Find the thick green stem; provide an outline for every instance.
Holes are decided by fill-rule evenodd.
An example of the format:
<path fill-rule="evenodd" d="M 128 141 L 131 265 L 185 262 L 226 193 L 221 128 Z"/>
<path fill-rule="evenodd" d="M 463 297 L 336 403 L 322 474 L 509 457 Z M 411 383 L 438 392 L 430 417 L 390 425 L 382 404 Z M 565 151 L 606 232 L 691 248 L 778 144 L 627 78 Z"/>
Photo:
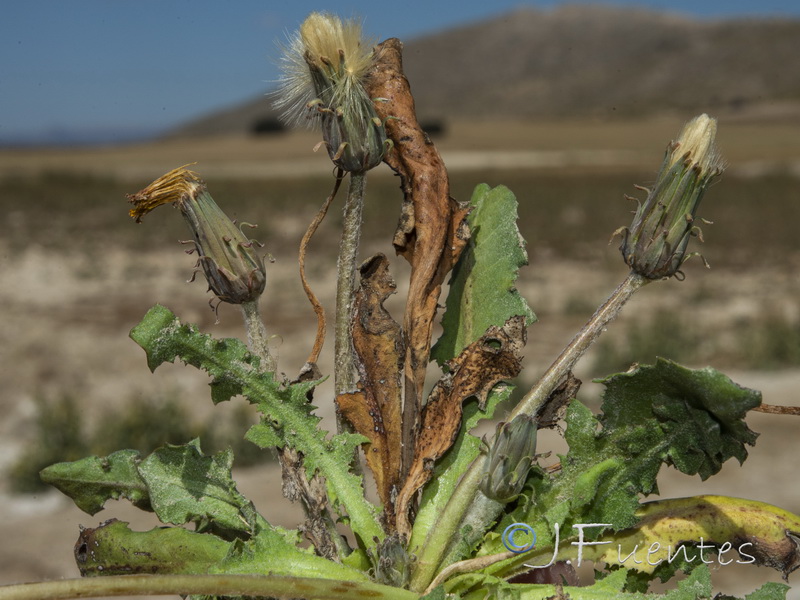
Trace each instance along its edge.
<path fill-rule="evenodd" d="M 502 512 L 505 505 L 489 498 L 478 490 L 458 526 L 458 535 L 451 540 L 440 564 L 441 567 L 445 567 L 464 559 L 478 544 L 488 529 L 495 523 Z"/>
<path fill-rule="evenodd" d="M 617 315 L 635 292 L 651 281 L 632 271 L 597 310 L 535 385 L 523 398 L 508 417 L 508 422 L 520 414 L 536 415 L 552 393 L 574 367 L 577 362 Z M 472 505 L 482 477 L 486 458 L 483 454 L 475 459 L 463 477 L 452 499 L 445 507 L 440 517 L 431 529 L 419 556 L 416 570 L 412 575 L 411 590 L 424 591 L 440 568 L 442 560 L 453 536 L 458 533 L 459 524 L 466 519 L 465 515 Z M 488 521 L 489 515 L 469 515 L 471 521 Z"/>
<path fill-rule="evenodd" d="M 275 358 L 271 354 L 268 347 L 269 337 L 260 315 L 258 304 L 258 299 L 251 301 L 241 303 L 248 339 L 248 346 L 252 352 L 258 356 L 261 360 L 262 369 L 267 372 L 275 373 L 277 366 Z"/>
<path fill-rule="evenodd" d="M 71 579 L 0 586 L 0 597 L 4 600 L 59 600 L 73 598 L 143 595 L 190 595 L 272 597 L 290 598 L 301 597 L 310 600 L 339 600 L 344 597 L 373 597 L 388 600 L 416 600 L 420 595 L 401 589 L 367 582 L 346 582 L 333 580 L 262 575 L 123 575 L 93 578 Z"/>
<path fill-rule="evenodd" d="M 337 265 L 337 284 L 335 318 L 335 342 L 334 383 L 336 395 L 353 392 L 357 386 L 356 359 L 351 337 L 351 329 L 356 281 L 357 260 L 361 229 L 366 176 L 364 173 L 351 173 L 344 213 L 343 228 Z"/>
<path fill-rule="evenodd" d="M 457 536 L 459 526 L 465 513 L 472 503 L 473 498 L 483 476 L 483 465 L 486 458 L 482 453 L 473 463 L 471 467 L 460 481 L 455 491 L 446 505 L 440 517 L 430 531 L 427 539 L 421 550 L 417 551 L 417 562 L 411 579 L 410 590 L 421 592 L 426 589 L 437 573 L 444 554 L 450 543 Z M 412 547 L 411 551 L 416 552 Z"/>

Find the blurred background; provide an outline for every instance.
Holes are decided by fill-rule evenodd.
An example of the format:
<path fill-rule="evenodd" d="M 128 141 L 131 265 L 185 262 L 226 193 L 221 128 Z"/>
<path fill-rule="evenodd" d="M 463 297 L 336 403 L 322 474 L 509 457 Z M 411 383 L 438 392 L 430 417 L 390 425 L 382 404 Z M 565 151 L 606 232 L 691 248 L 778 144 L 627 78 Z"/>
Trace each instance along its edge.
<path fill-rule="evenodd" d="M 157 301 L 216 336 L 244 336 L 237 309 L 223 304 L 216 319 L 203 283 L 187 284 L 194 262 L 177 242 L 190 236 L 176 211 L 160 208 L 137 225 L 127 215 L 126 197 L 170 169 L 193 162 L 216 200 L 232 218 L 259 224 L 255 234 L 269 253 L 268 286 L 261 305 L 283 373 L 294 377 L 309 353 L 316 323 L 296 275 L 298 241 L 332 186 L 331 164 L 324 152 L 314 153 L 318 132 L 286 129 L 271 106 L 281 45 L 312 9 L 363 18 L 365 33 L 377 40 L 398 36 L 405 42 L 404 63 L 421 120 L 449 167 L 453 197 L 466 201 L 477 183 L 505 184 L 516 193 L 531 265 L 522 270 L 518 286 L 540 319 L 531 329 L 520 387 L 528 388 L 627 272 L 611 233 L 630 222 L 636 185 L 652 184 L 667 144 L 690 117 L 705 112 L 719 119 L 718 144 L 728 166 L 700 208 L 705 242 L 694 246 L 712 266 L 693 258 L 685 267 L 686 280 L 658 283 L 643 290 L 579 366 L 583 400 L 597 409 L 602 388 L 591 379 L 664 355 L 692 367 L 715 366 L 743 385 L 763 390 L 765 403 L 800 405 L 800 243 L 800 5 L 793 1 L 559 3 L 555 2 L 351 2 L 238 3 L 80 0 L 4 4 L 0 21 L 0 344 L 0 461 L 2 512 L 13 542 L 0 548 L 0 583 L 77 575 L 71 552 L 79 522 L 89 527 L 113 515 L 142 527 L 156 525 L 119 502 L 92 518 L 38 484 L 37 470 L 50 463 L 133 446 L 146 453 L 165 441 L 182 443 L 199 434 L 207 450 L 234 446 L 241 488 L 275 524 L 296 525 L 297 512 L 281 498 L 271 458 L 238 440 L 254 416 L 242 400 L 212 408 L 205 374 L 169 364 L 150 375 L 142 352 L 126 334 Z M 753 414 L 747 423 L 762 435 L 745 465 L 729 464 L 707 483 L 668 471 L 660 488 L 664 497 L 714 493 L 751 497 L 800 513 L 800 484 L 791 476 L 798 426 L 796 418 Z M 397 178 L 383 165 L 369 175 L 362 256 L 391 251 L 401 200 Z M 307 267 L 311 284 L 327 307 L 332 307 L 340 209 L 336 204 L 312 242 Z M 779 575 L 763 568 L 725 566 L 712 573 L 718 591 L 742 594 Z M 387 305 L 401 321 L 406 263 L 391 259 L 399 292 Z M 318 413 L 331 418 L 330 383 L 317 393 Z M 542 449 L 557 448 L 558 440 L 544 437 Z"/>

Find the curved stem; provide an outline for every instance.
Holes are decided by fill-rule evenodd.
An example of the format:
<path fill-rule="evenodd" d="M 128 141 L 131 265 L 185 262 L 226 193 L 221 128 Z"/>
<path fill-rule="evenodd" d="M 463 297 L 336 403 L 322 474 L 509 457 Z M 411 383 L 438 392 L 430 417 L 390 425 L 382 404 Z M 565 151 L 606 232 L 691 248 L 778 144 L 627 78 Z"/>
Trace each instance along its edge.
<path fill-rule="evenodd" d="M 332 191 L 308 227 L 301 241 L 298 260 L 301 283 L 317 317 L 317 331 L 314 345 L 307 361 L 307 365 L 317 364 L 324 343 L 326 331 L 326 321 L 324 309 L 308 283 L 305 271 L 305 261 L 308 245 L 312 237 L 327 214 L 329 208 L 339 189 L 344 173 L 341 169 L 337 169 L 334 186 Z"/>
<path fill-rule="evenodd" d="M 349 582 L 334 580 L 262 575 L 122 575 L 93 578 L 71 579 L 0 586 L 0 597 L 4 600 L 57 600 L 73 598 L 122 596 L 127 595 L 193 595 L 305 598 L 309 600 L 339 600 L 344 596 L 359 595 L 391 600 L 417 600 L 419 595 L 402 589 L 366 582 Z"/>
<path fill-rule="evenodd" d="M 577 362 L 617 315 L 634 293 L 652 281 L 632 271 L 597 310 L 535 385 L 523 398 L 508 417 L 508 421 L 523 413 L 536 416 L 550 395 L 573 368 Z M 482 454 L 474 460 L 460 482 L 453 498 L 458 496 L 458 500 L 448 502 L 439 518 L 433 526 L 421 550 L 416 570 L 412 575 L 411 589 L 418 591 L 426 589 L 439 569 L 446 548 L 472 504 L 482 478 L 485 455 Z"/>

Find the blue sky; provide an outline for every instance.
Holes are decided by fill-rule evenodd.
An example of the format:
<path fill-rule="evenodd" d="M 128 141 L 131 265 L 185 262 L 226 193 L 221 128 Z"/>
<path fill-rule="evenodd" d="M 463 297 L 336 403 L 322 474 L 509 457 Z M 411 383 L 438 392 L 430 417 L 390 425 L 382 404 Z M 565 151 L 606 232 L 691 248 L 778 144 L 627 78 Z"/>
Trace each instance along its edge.
<path fill-rule="evenodd" d="M 266 90 L 276 75 L 276 41 L 285 39 L 312 10 L 325 10 L 363 18 L 366 32 L 380 39 L 395 36 L 407 40 L 420 35 L 508 11 L 523 6 L 550 8 L 563 3 L 553 0 L 532 1 L 506 0 L 408 0 L 392 3 L 357 0 L 332 2 L 245 0 L 18 0 L 4 2 L 0 11 L 0 143 L 23 139 L 43 141 L 60 137 L 151 134 L 218 108 L 255 97 Z M 614 1 L 714 19 L 729 16 L 800 16 L 800 3 L 795 0 L 672 0 Z"/>

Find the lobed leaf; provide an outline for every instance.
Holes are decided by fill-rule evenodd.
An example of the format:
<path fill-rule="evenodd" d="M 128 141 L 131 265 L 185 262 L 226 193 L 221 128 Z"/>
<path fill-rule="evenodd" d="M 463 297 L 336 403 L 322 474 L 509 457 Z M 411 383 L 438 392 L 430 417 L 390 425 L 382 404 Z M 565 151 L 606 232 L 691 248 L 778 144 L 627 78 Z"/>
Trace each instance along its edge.
<path fill-rule="evenodd" d="M 325 431 L 318 426 L 320 418 L 313 414 L 314 408 L 308 401 L 307 394 L 318 382 L 308 382 L 280 385 L 271 374 L 259 371 L 257 357 L 253 356 L 239 340 L 231 339 L 217 340 L 206 334 L 201 334 L 193 326 L 183 325 L 167 308 L 156 306 L 148 312 L 143 321 L 131 333 L 131 337 L 145 349 L 151 370 L 163 363 L 180 357 L 188 364 L 207 371 L 212 377 L 212 398 L 216 402 L 229 399 L 234 393 L 243 395 L 262 412 L 262 420 L 248 432 L 247 439 L 264 446 L 289 446 L 301 453 L 309 478 L 318 469 L 326 478 L 332 502 L 347 514 L 353 529 L 367 547 L 374 547 L 376 538 L 383 539 L 384 533 L 378 522 L 375 507 L 363 497 L 363 479 L 350 471 L 350 464 L 355 448 L 365 441 L 365 437 L 351 434 L 340 434 L 328 439 Z"/>
<path fill-rule="evenodd" d="M 634 432 L 655 425 L 670 439 L 665 460 L 687 475 L 699 474 L 704 480 L 718 472 L 727 459 L 736 458 L 741 464 L 747 457 L 746 445 L 754 445 L 758 435 L 749 429 L 743 419 L 745 413 L 761 404 L 761 393 L 738 386 L 722 373 L 710 368 L 691 370 L 671 361 L 660 359 L 652 366 L 641 366 L 630 372 L 614 375 L 601 381 L 606 387 L 603 406 L 603 429 L 612 432 L 629 431 L 632 453 L 649 441 L 649 436 Z"/>
<path fill-rule="evenodd" d="M 636 526 L 640 495 L 657 492 L 656 479 L 662 464 L 671 464 L 689 474 L 709 475 L 718 471 L 724 461 L 732 457 L 743 460 L 746 455 L 745 444 L 753 444 L 756 435 L 743 422 L 745 413 L 760 402 L 760 393 L 739 386 L 723 375 L 711 369 L 692 370 L 660 359 L 654 366 L 641 366 L 627 373 L 612 376 L 602 381 L 606 386 L 602 408 L 604 412 L 599 418 L 578 401 L 573 401 L 567 409 L 565 438 L 570 451 L 561 457 L 561 471 L 551 476 L 534 475 L 529 481 L 535 500 L 522 505 L 503 519 L 486 539 L 481 552 L 489 554 L 503 550 L 499 534 L 512 522 L 525 522 L 536 530 L 539 543 L 536 550 L 547 556 L 547 548 L 552 549 L 554 526 L 560 525 L 562 542 L 578 534 L 571 526 L 578 523 L 603 523 L 615 531 Z M 522 555 L 486 570 L 493 574 L 508 574 L 520 569 L 526 558 Z M 597 539 L 604 533 L 602 528 L 586 529 L 587 539 Z"/>
<path fill-rule="evenodd" d="M 201 453 L 198 439 L 185 445 L 167 445 L 156 450 L 139 464 L 139 472 L 148 487 L 153 508 L 161 522 L 179 525 L 194 522 L 201 528 L 211 526 L 233 532 L 256 533 L 257 513 L 252 503 L 239 493 L 231 476 L 233 453 L 229 450 L 207 457 Z"/>
<path fill-rule="evenodd" d="M 498 382 L 508 380 L 519 374 L 520 369 L 521 351 L 525 343 L 524 318 L 512 317 L 501 327 L 491 327 L 482 338 L 471 344 L 455 359 L 449 363 L 450 371 L 436 384 L 422 413 L 422 426 L 416 440 L 413 459 L 406 479 L 398 495 L 396 504 L 398 532 L 407 535 L 411 532 L 409 514 L 410 506 L 413 496 L 431 477 L 433 464 L 452 446 L 462 426 L 462 404 L 471 397 L 478 397 L 480 409 L 484 408 L 490 391 Z"/>
<path fill-rule="evenodd" d="M 389 262 L 383 254 L 378 254 L 363 262 L 360 268 L 361 282 L 355 296 L 353 320 L 351 327 L 353 347 L 358 359 L 359 391 L 340 395 L 335 399 L 339 413 L 351 423 L 353 430 L 370 440 L 363 447 L 365 459 L 374 477 L 379 497 L 384 507 L 384 518 L 389 528 L 394 527 L 394 514 L 393 499 L 400 484 L 402 435 L 402 368 L 405 355 L 405 346 L 401 329 L 382 304 L 395 291 L 396 285 L 389 272 Z"/>

